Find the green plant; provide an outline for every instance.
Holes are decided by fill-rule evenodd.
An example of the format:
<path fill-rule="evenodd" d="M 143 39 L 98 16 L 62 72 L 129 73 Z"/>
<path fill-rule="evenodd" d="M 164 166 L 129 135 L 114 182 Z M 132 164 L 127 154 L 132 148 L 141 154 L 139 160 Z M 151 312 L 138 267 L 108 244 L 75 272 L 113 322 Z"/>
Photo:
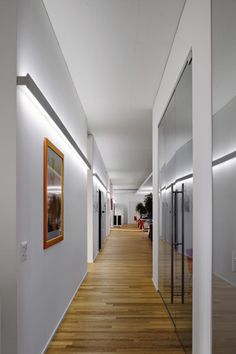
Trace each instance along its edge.
<path fill-rule="evenodd" d="M 143 206 L 143 202 L 142 204 L 141 202 L 136 205 L 136 210 L 140 215 L 141 218 L 142 216 L 142 215 L 147 213 L 147 211 L 144 205 Z"/>
<path fill-rule="evenodd" d="M 144 199 L 144 205 L 145 207 L 149 218 L 152 218 L 152 203 L 153 205 L 152 197 L 152 193 L 148 194 L 147 194 Z"/>

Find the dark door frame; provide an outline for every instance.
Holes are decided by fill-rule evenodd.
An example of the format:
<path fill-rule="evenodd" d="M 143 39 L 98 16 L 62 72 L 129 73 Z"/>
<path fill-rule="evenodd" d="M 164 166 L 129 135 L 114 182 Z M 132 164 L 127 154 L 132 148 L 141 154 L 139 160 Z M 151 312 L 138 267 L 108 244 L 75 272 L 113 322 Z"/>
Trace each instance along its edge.
<path fill-rule="evenodd" d="M 98 245 L 99 251 L 101 250 L 102 246 L 102 232 L 101 228 L 102 224 L 102 199 L 101 201 L 102 194 L 101 190 L 97 191 L 99 192 L 99 196 L 97 197 L 99 197 L 98 206 Z"/>

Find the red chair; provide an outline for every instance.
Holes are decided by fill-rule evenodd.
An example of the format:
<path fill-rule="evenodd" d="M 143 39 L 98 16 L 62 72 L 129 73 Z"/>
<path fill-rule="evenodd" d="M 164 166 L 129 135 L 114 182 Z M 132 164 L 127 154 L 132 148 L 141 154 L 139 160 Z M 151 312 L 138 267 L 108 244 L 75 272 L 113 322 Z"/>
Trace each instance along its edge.
<path fill-rule="evenodd" d="M 144 229 L 144 220 L 142 219 L 138 220 L 140 221 L 139 227 L 141 231 L 142 230 Z"/>

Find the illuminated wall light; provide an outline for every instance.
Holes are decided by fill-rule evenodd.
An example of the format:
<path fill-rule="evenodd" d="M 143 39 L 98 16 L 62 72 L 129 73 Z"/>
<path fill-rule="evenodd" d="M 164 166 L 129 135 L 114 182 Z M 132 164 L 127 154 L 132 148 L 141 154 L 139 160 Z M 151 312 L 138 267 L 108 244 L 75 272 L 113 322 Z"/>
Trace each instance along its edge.
<path fill-rule="evenodd" d="M 159 194 L 166 193 L 167 191 L 165 187 L 163 187 L 159 190 Z"/>
<path fill-rule="evenodd" d="M 20 110 L 22 111 L 21 118 L 24 122 L 28 128 L 31 124 L 35 132 L 37 135 L 39 131 L 44 132 L 44 136 L 48 138 L 53 141 L 55 145 L 63 151 L 65 156 L 68 154 L 75 164 L 78 169 L 87 177 L 88 167 L 83 161 L 73 147 L 56 125 L 47 114 L 43 108 L 33 96 L 28 89 L 18 86 L 17 89 L 17 96 Z M 59 147 L 58 142 L 61 146 Z M 35 136 L 35 141 L 37 138 Z"/>
<path fill-rule="evenodd" d="M 221 161 L 219 160 L 225 159 L 226 156 L 229 157 L 231 156 L 231 159 L 235 157 L 236 153 L 236 146 L 231 146 L 226 149 L 228 150 L 223 151 L 223 149 L 221 153 L 218 152 L 216 155 L 214 152 L 213 164 L 217 162 L 215 161 Z M 227 158 L 228 160 L 230 159 L 228 158 Z"/>
<path fill-rule="evenodd" d="M 213 166 L 213 172 L 216 173 L 217 171 L 221 171 L 225 170 L 226 171 L 229 167 L 230 169 L 233 165 L 235 166 L 236 159 L 232 159 L 234 160 L 229 160 L 224 162 L 224 163 L 217 165 Z"/>
<path fill-rule="evenodd" d="M 25 76 L 17 76 L 17 84 L 30 100 L 38 109 L 42 114 L 48 121 L 53 128 L 58 132 L 81 160 L 86 169 L 91 169 L 91 166 L 88 160 L 79 147 L 63 123 L 52 107 L 29 74 Z"/>
<path fill-rule="evenodd" d="M 26 86 L 18 86 L 19 91 L 24 97 L 27 101 L 27 110 L 29 109 L 29 105 L 30 103 L 32 108 L 37 114 L 38 112 L 38 117 L 43 121 L 42 117 L 43 117 L 45 121 L 51 128 L 51 132 L 54 132 L 63 142 L 66 146 L 66 147 L 69 151 L 70 156 L 74 159 L 77 164 L 79 162 L 80 169 L 81 167 L 85 174 L 87 174 L 88 167 L 87 165 L 65 136 L 63 133 L 56 124 L 51 118 L 38 101 L 33 95 L 27 88 Z"/>
<path fill-rule="evenodd" d="M 105 194 L 107 191 L 107 189 L 105 185 L 101 179 L 98 175 L 97 173 L 93 173 L 93 177 L 96 181 L 100 187 L 100 188 Z"/>
<path fill-rule="evenodd" d="M 218 159 L 213 162 L 213 171 L 216 171 L 232 167 L 233 165 L 235 168 L 236 156 L 236 151 L 233 152 L 222 157 Z"/>
<path fill-rule="evenodd" d="M 148 194 L 152 193 L 153 190 L 152 189 L 142 190 L 143 189 L 139 190 L 135 193 L 138 194 L 142 194 L 140 195 L 144 194 Z"/>
<path fill-rule="evenodd" d="M 217 170 L 226 169 L 224 168 L 235 166 L 236 158 L 236 151 L 234 151 L 214 160 L 212 164 L 213 169 L 214 171 Z M 185 182 L 193 183 L 193 174 L 191 173 L 187 175 L 179 178 L 175 180 L 173 184 L 175 185 L 184 181 Z M 171 184 L 167 185 L 169 186 L 163 186 L 159 192 L 160 193 L 169 189 L 170 187 L 171 189 Z"/>
<path fill-rule="evenodd" d="M 193 180 L 193 175 L 191 172 L 190 174 L 180 177 L 173 182 L 173 185 L 175 185 L 179 183 L 189 181 L 187 182 L 192 182 Z M 171 184 L 172 186 L 171 182 L 170 184 L 166 186 L 167 185 L 162 186 L 161 190 L 159 191 L 161 192 L 166 191 L 171 188 Z"/>
<path fill-rule="evenodd" d="M 40 103 L 39 102 L 28 89 L 26 86 L 18 86 L 18 89 L 21 94 L 26 98 L 27 102 L 27 109 L 29 109 L 29 104 L 31 104 L 31 108 L 33 108 L 35 112 L 32 113 L 38 112 L 42 121 L 42 116 L 44 118 L 46 123 L 49 124 L 52 129 L 52 131 L 56 133 L 63 141 L 70 149 L 76 156 L 77 159 L 78 155 L 70 143 L 59 128 L 44 109 Z M 82 160 L 83 166 L 85 166 L 84 162 Z M 87 170 L 88 166 L 86 164 L 86 172 Z"/>
<path fill-rule="evenodd" d="M 147 187 L 149 188 L 141 188 L 140 191 L 149 192 L 151 193 L 153 190 L 153 188 L 151 187 Z"/>
<path fill-rule="evenodd" d="M 180 186 L 184 181 L 185 185 L 187 183 L 193 183 L 193 177 L 190 177 L 182 181 L 177 181 L 175 184 L 175 185 Z"/>
<path fill-rule="evenodd" d="M 137 190 L 136 193 L 137 194 L 148 194 L 153 192 L 153 188 L 154 187 L 150 186 L 151 187 L 145 186 L 150 179 L 151 179 L 153 175 L 152 171 L 151 173 L 140 186 Z"/>

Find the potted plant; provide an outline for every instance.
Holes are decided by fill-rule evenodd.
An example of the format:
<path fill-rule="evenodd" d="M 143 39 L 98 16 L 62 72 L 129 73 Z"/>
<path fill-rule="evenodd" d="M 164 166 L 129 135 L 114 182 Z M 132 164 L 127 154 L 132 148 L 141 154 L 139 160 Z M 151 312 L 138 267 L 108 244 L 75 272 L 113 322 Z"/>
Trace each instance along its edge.
<path fill-rule="evenodd" d="M 147 194 L 144 199 L 144 205 L 149 219 L 152 219 L 152 193 L 148 194 Z"/>
<path fill-rule="evenodd" d="M 139 202 L 136 206 L 136 211 L 140 214 L 140 218 L 142 218 L 143 215 L 147 213 L 147 211 L 144 205 L 142 205 L 144 204 L 140 202 L 140 204 Z"/>

